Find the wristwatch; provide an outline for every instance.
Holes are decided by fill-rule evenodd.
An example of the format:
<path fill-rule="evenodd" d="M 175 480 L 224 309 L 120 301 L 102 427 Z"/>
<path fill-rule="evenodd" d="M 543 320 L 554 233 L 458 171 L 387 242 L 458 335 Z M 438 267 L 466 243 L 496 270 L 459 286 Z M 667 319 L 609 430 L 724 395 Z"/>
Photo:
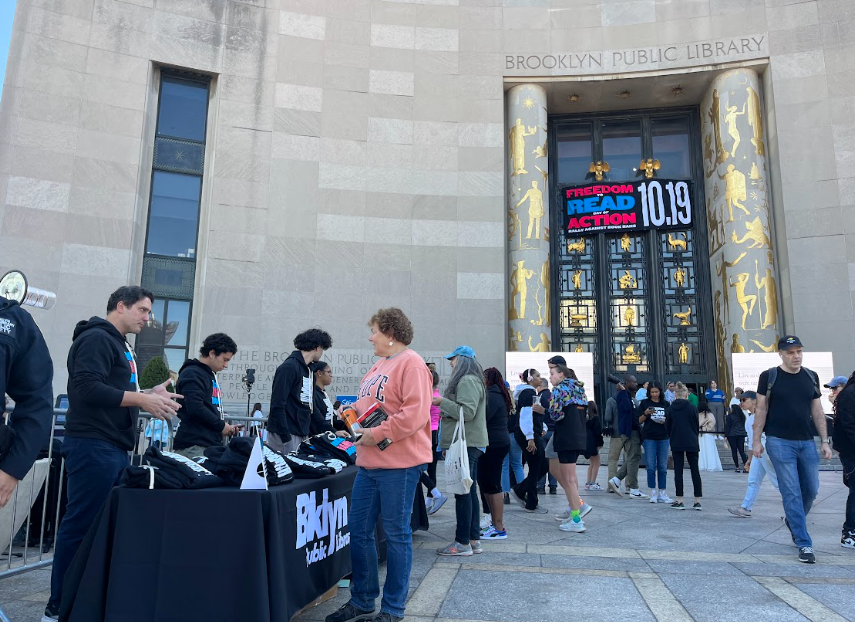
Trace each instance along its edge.
<path fill-rule="evenodd" d="M 830 439 L 826 438 L 821 440 L 821 443 L 826 444 L 830 444 Z"/>

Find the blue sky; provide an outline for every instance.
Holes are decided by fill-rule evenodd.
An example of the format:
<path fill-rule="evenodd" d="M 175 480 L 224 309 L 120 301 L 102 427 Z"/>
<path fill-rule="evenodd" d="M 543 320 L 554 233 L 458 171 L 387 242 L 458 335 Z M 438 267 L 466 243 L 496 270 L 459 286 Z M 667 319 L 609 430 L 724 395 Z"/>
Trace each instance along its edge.
<path fill-rule="evenodd" d="M 12 26 L 15 10 L 16 0 L 0 0 L 0 76 L 5 76 L 7 58 L 9 49 Z"/>

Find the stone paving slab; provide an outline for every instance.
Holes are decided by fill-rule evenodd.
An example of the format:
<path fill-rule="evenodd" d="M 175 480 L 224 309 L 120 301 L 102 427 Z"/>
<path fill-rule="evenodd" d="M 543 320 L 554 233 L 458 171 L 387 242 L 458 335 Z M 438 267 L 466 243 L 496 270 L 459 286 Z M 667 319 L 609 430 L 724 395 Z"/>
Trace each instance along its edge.
<path fill-rule="evenodd" d="M 847 620 L 855 620 L 855 585 L 846 586 L 823 584 L 815 584 L 796 582 L 794 584 L 798 589 L 807 594 Z"/>

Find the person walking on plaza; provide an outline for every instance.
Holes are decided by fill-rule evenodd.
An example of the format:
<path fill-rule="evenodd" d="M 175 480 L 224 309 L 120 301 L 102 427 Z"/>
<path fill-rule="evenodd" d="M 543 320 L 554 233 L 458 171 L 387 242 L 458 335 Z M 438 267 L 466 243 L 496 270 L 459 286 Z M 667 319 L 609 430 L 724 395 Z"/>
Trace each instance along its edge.
<path fill-rule="evenodd" d="M 439 441 L 438 434 L 441 412 L 440 407 L 431 403 L 430 409 L 431 423 L 432 459 L 425 473 L 421 477 L 420 481 L 426 488 L 429 495 L 426 501 L 426 508 L 429 515 L 436 513 L 447 501 L 447 496 L 440 492 L 436 486 L 436 472 L 438 460 L 437 450 Z M 438 373 L 428 365 L 432 378 L 432 399 L 441 397 L 439 386 L 440 379 Z"/>
<path fill-rule="evenodd" d="M 818 470 L 819 460 L 810 423 L 812 419 L 821 440 L 821 450 L 824 458 L 831 459 L 830 440 L 827 436 L 825 416 L 821 405 L 819 383 L 815 373 L 802 366 L 803 346 L 798 337 L 788 334 L 778 341 L 778 352 L 782 361 L 780 366 L 762 372 L 758 382 L 758 394 L 752 442 L 754 458 L 760 458 L 767 450 L 775 469 L 783 502 L 786 524 L 799 551 L 798 560 L 805 563 L 815 563 L 816 559 L 811 538 L 807 530 L 806 518 L 817 495 L 819 484 Z M 766 435 L 765 447 L 761 440 L 763 431 Z"/>
<path fill-rule="evenodd" d="M 293 341 L 295 349 L 285 361 L 277 367 L 272 384 L 270 410 L 268 422 L 268 443 L 271 448 L 281 453 L 288 453 L 297 449 L 302 441 L 310 435 L 310 427 L 314 410 L 313 405 L 314 380 L 310 365 L 320 360 L 324 352 L 332 347 L 332 339 L 328 333 L 318 328 L 312 328 L 297 335 Z"/>
<path fill-rule="evenodd" d="M 668 503 L 672 502 L 666 491 L 667 471 L 669 448 L 669 435 L 665 425 L 665 413 L 667 405 L 665 401 L 661 385 L 657 382 L 652 382 L 649 388 L 649 397 L 641 401 L 637 411 L 646 460 L 647 482 L 650 489 L 650 502 L 655 503 L 659 502 Z"/>
<path fill-rule="evenodd" d="M 326 622 L 346 622 L 371 619 L 375 622 L 400 622 L 404 617 L 412 563 L 412 533 L 410 519 L 419 475 L 431 458 L 431 442 L 429 408 L 431 401 L 431 375 L 421 356 L 408 347 L 413 338 L 413 324 L 399 308 L 379 309 L 369 321 L 371 333 L 369 338 L 379 359 L 362 379 L 357 400 L 352 406 L 360 416 L 373 405 L 381 405 L 388 418 L 377 426 L 365 429 L 356 443 L 358 471 L 354 482 L 348 521 L 351 536 L 350 547 L 352 567 L 351 597 L 348 602 L 326 618 Z M 386 540 L 387 568 L 380 613 L 374 617 L 376 599 L 380 594 L 375 533 L 379 519 L 383 524 Z M 376 446 L 385 439 L 391 442 L 382 451 Z"/>
<path fill-rule="evenodd" d="M 517 398 L 516 404 L 519 415 L 519 424 L 514 433 L 514 438 L 523 451 L 523 463 L 528 465 L 528 472 L 524 480 L 511 488 L 511 497 L 529 513 L 546 513 L 546 509 L 539 506 L 537 483 L 547 466 L 542 438 L 543 430 L 543 420 L 542 407 L 536 411 L 532 408 L 536 404 L 540 406 L 536 392 L 541 383 L 541 376 L 536 369 L 527 369 L 522 373 L 522 378 L 526 385 Z"/>
<path fill-rule="evenodd" d="M 699 459 L 699 470 L 704 471 L 719 472 L 723 471 L 715 434 L 715 419 L 709 408 L 705 398 L 701 398 L 698 405 L 699 419 L 699 430 L 700 434 L 699 443 L 700 448 Z"/>
<path fill-rule="evenodd" d="M 220 387 L 216 373 L 227 369 L 229 362 L 238 349 L 234 340 L 224 333 L 216 333 L 206 337 L 200 349 L 200 358 L 189 359 L 181 366 L 176 392 L 184 396 L 179 402 L 181 409 L 178 414 L 181 423 L 175 435 L 173 446 L 175 452 L 191 459 L 203 456 L 205 448 L 222 444 L 224 438 L 229 438 L 238 432 L 240 428 L 229 424 L 225 421 L 222 405 Z"/>
<path fill-rule="evenodd" d="M 480 533 L 480 504 L 477 485 L 479 461 L 488 445 L 486 421 L 486 390 L 484 382 L 484 374 L 473 349 L 467 346 L 460 346 L 446 357 L 450 362 L 452 373 L 443 398 L 433 398 L 432 402 L 441 408 L 441 429 L 440 448 L 445 450 L 450 447 L 457 421 L 463 417 L 471 479 L 472 483 L 468 494 L 455 494 L 456 516 L 456 529 L 455 540 L 437 551 L 440 556 L 470 556 L 481 552 Z"/>
<path fill-rule="evenodd" d="M 481 538 L 489 540 L 507 539 L 507 531 L 503 520 L 504 510 L 503 497 L 501 487 L 502 464 L 509 451 L 511 441 L 507 426 L 508 415 L 511 409 L 511 399 L 500 371 L 495 366 L 485 370 L 485 381 L 487 401 L 486 408 L 486 424 L 489 443 L 478 467 L 478 484 L 485 499 L 491 518 L 491 525 L 483 532 Z"/>
<path fill-rule="evenodd" d="M 716 434 L 721 434 L 724 429 L 725 419 L 725 394 L 718 387 L 716 380 L 711 380 L 709 386 L 704 395 L 716 421 L 716 426 L 715 430 Z"/>
<path fill-rule="evenodd" d="M 838 453 L 843 469 L 843 482 L 850 489 L 845 506 L 845 518 L 842 529 L 841 540 L 841 547 L 855 549 L 855 371 L 844 384 L 840 385 L 840 377 L 836 377 L 827 386 L 834 384 L 832 388 L 834 399 L 834 431 L 833 442 L 834 448 Z"/>
<path fill-rule="evenodd" d="M 674 465 L 675 491 L 675 500 L 670 506 L 675 509 L 684 510 L 683 495 L 684 491 L 683 480 L 683 465 L 687 461 L 690 469 L 695 500 L 692 508 L 701 511 L 702 483 L 698 467 L 699 449 L 698 435 L 699 431 L 698 411 L 688 400 L 688 391 L 684 383 L 678 382 L 675 391 L 676 399 L 666 411 L 666 426 L 669 436 Z"/>
<path fill-rule="evenodd" d="M 586 447 L 584 455 L 589 461 L 589 465 L 586 478 L 585 490 L 590 491 L 601 491 L 604 489 L 596 482 L 601 461 L 599 451 L 604 445 L 602 421 L 600 416 L 598 407 L 594 401 L 589 401 L 587 410 L 586 431 Z"/>
<path fill-rule="evenodd" d="M 635 376 L 630 375 L 625 377 L 623 383 L 616 385 L 617 393 L 608 399 L 604 419 L 604 426 L 611 430 L 608 471 L 608 490 L 621 496 L 625 494 L 620 490 L 621 483 L 625 478 L 630 498 L 646 499 L 650 497 L 638 489 L 638 472 L 641 456 L 641 442 L 635 403 L 632 401 L 638 386 Z M 624 452 L 624 463 L 619 469 L 617 465 L 622 451 Z"/>
<path fill-rule="evenodd" d="M 741 506 L 727 509 L 732 515 L 742 518 L 751 518 L 752 510 L 764 477 L 768 475 L 770 481 L 776 490 L 779 489 L 777 477 L 773 466 L 766 451 L 761 458 L 753 458 L 750 462 L 750 467 L 746 493 Z M 749 445 L 748 450 L 753 452 L 753 432 L 757 399 L 757 394 L 753 391 L 744 391 L 741 395 L 741 405 L 746 417 L 745 427 Z M 765 442 L 765 435 L 761 435 L 761 442 Z"/>
<path fill-rule="evenodd" d="M 112 293 L 108 300 L 106 319 L 95 317 L 79 322 L 75 328 L 67 361 L 69 402 L 62 449 L 67 476 L 67 509 L 58 531 L 51 575 L 51 594 L 43 618 L 58 619 L 65 574 L 80 544 L 112 489 L 129 463 L 128 452 L 133 450 L 136 437 L 135 423 L 140 409 L 159 419 L 171 419 L 181 406 L 174 401 L 184 396 L 166 392 L 167 381 L 144 392 L 140 391 L 135 354 L 126 339 L 127 334 L 138 334 L 149 320 L 154 296 L 150 291 L 137 286 L 123 286 Z"/>
<path fill-rule="evenodd" d="M 549 471 L 541 477 L 538 483 L 538 494 L 546 494 L 547 479 L 549 486 L 549 494 L 553 495 L 557 494 L 557 487 L 558 483 L 554 475 Z M 540 404 L 544 409 L 548 409 L 551 396 L 551 391 L 549 387 L 549 382 L 546 378 L 542 378 L 540 387 L 538 391 L 538 400 Z M 547 417 L 545 417 L 544 425 L 545 431 L 542 439 L 545 447 L 548 446 L 550 440 L 554 432 L 554 422 Z"/>
<path fill-rule="evenodd" d="M 738 473 L 745 471 L 746 467 L 745 439 L 747 434 L 746 429 L 746 417 L 741 406 L 732 406 L 727 416 L 724 431 L 724 435 L 731 449 L 732 458 L 735 466 L 735 472 Z M 739 466 L 739 457 L 741 457 L 743 466 L 741 470 Z"/>

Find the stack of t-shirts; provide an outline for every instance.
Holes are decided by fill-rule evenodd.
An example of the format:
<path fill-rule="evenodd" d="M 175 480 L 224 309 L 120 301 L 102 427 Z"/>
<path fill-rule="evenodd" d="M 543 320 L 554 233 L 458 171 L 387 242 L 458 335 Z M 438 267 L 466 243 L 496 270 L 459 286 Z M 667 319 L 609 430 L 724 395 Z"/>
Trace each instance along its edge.
<path fill-rule="evenodd" d="M 255 439 L 243 437 L 238 437 L 231 440 L 227 447 L 215 446 L 206 448 L 204 457 L 198 459 L 199 463 L 218 475 L 229 485 L 241 486 L 254 445 Z M 267 478 L 269 485 L 278 485 L 288 483 L 294 479 L 294 474 L 282 455 L 263 445 L 263 456 Z"/>
<path fill-rule="evenodd" d="M 292 453 L 283 456 L 294 473 L 295 478 L 307 479 L 314 479 L 323 477 L 335 473 L 335 469 L 325 463 L 322 457 Z"/>
<path fill-rule="evenodd" d="M 123 475 L 122 482 L 129 487 L 154 488 L 172 488 L 197 489 L 223 486 L 223 480 L 203 466 L 183 456 L 170 452 L 161 451 L 152 445 L 146 451 L 142 460 L 142 466 L 129 466 Z"/>
<path fill-rule="evenodd" d="M 291 482 L 294 478 L 294 474 L 284 456 L 264 444 L 263 451 L 266 467 L 268 483 L 271 485 L 277 485 Z"/>
<path fill-rule="evenodd" d="M 321 454 L 343 461 L 349 465 L 355 464 L 356 460 L 356 447 L 350 440 L 336 436 L 333 432 L 324 432 L 308 438 L 300 445 L 300 453 Z"/>

